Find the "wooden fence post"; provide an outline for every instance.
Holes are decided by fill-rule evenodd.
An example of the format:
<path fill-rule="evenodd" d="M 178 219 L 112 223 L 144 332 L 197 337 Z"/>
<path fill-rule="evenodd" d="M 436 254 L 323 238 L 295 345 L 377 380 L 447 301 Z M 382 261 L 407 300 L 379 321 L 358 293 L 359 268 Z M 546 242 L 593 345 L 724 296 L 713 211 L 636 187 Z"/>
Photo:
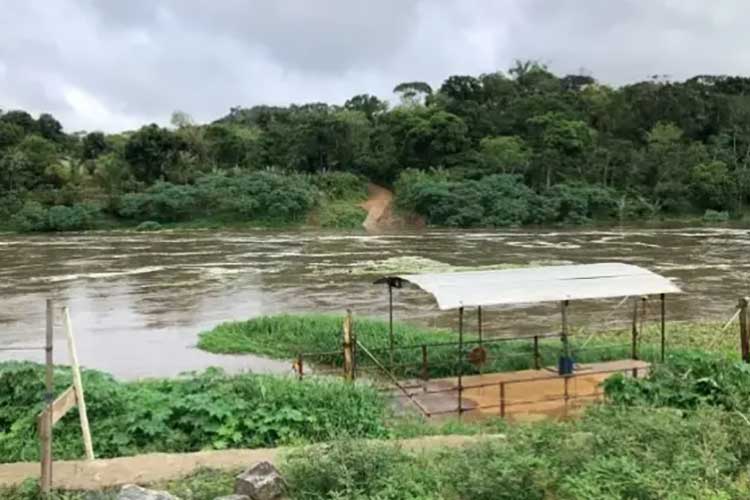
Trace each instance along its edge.
<path fill-rule="evenodd" d="M 73 333 L 72 324 L 68 307 L 63 308 L 64 321 L 69 352 L 73 379 L 73 385 L 75 392 L 77 405 L 79 410 L 79 416 L 86 457 L 89 460 L 94 460 L 94 455 L 92 442 L 84 395 L 83 386 L 81 378 L 80 369 Z"/>
<path fill-rule="evenodd" d="M 44 397 L 46 406 L 46 411 L 41 414 L 38 420 L 38 424 L 40 440 L 41 462 L 40 488 L 43 495 L 47 496 L 50 494 L 52 485 L 52 465 L 53 461 L 52 452 L 53 427 L 52 418 L 53 389 L 53 344 L 54 322 L 54 304 L 51 299 L 47 299 L 46 304 L 46 334 L 45 357 L 46 364 L 45 381 L 45 393 Z"/>
<path fill-rule="evenodd" d="M 429 380 L 429 376 L 428 355 L 427 348 L 426 344 L 421 346 L 422 356 L 422 360 L 421 375 L 423 380 L 425 381 Z"/>
<path fill-rule="evenodd" d="M 748 304 L 750 300 L 747 296 L 740 298 L 738 306 L 740 310 L 739 317 L 741 348 L 741 352 L 742 360 L 747 363 L 750 363 L 750 338 L 748 330 L 747 319 Z"/>
<path fill-rule="evenodd" d="M 505 417 L 506 410 L 505 405 L 505 383 L 501 382 L 499 387 L 500 391 L 499 398 L 500 396 L 500 413 L 501 419 Z"/>
<path fill-rule="evenodd" d="M 533 340 L 534 356 L 534 368 L 538 371 L 541 367 L 541 362 L 539 348 L 539 340 L 538 336 L 534 336 Z"/>
<path fill-rule="evenodd" d="M 351 310 L 347 309 L 346 316 L 343 325 L 343 340 L 344 362 L 344 375 L 347 380 L 354 380 L 354 362 L 352 336 L 352 315 Z"/>
<path fill-rule="evenodd" d="M 638 298 L 634 302 L 631 336 L 631 358 L 637 361 L 638 357 L 637 345 L 638 331 Z"/>

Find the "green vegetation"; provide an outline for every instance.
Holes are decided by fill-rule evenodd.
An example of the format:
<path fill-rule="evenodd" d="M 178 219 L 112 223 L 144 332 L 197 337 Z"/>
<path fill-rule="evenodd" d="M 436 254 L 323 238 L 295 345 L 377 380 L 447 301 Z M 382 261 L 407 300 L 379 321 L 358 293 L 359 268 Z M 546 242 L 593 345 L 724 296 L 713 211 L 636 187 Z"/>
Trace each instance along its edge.
<path fill-rule="evenodd" d="M 508 427 L 505 439 L 488 439 L 481 444 L 422 454 L 405 451 L 392 445 L 355 442 L 342 442 L 330 447 L 297 453 L 289 457 L 284 468 L 295 499 L 343 498 L 358 499 L 413 499 L 532 500 L 623 499 L 727 499 L 744 498 L 750 485 L 747 469 L 750 458 L 750 440 L 745 433 L 737 435 L 736 428 L 746 425 L 739 416 L 704 408 L 690 415 L 670 409 L 645 409 L 602 406 L 591 410 L 581 420 L 559 423 L 541 423 Z"/>
<path fill-rule="evenodd" d="M 227 376 L 215 369 L 193 376 L 171 380 L 156 380 L 122 383 L 103 373 L 87 370 L 83 375 L 92 434 L 96 436 L 96 451 L 98 457 L 113 457 L 153 451 L 190 451 L 215 448 L 262 447 L 330 440 L 343 435 L 370 437 L 385 435 L 385 404 L 375 389 L 363 384 L 352 385 L 336 379 L 312 379 L 301 382 L 293 378 L 256 375 Z M 38 460 L 35 417 L 42 408 L 43 366 L 32 363 L 7 362 L 0 364 L 0 462 Z M 54 453 L 60 459 L 81 457 L 83 451 L 76 417 L 72 411 L 55 428 Z M 55 389 L 58 394 L 71 383 L 70 370 L 60 368 L 55 370 Z"/>
<path fill-rule="evenodd" d="M 580 419 L 514 425 L 500 419 L 475 422 L 450 421 L 430 426 L 417 416 L 393 417 L 370 387 L 326 380 L 316 382 L 247 375 L 228 377 L 212 372 L 186 379 L 119 384 L 101 373 L 86 371 L 84 375 L 97 444 L 110 453 L 256 445 L 260 443 L 306 443 L 325 439 L 329 444 L 289 451 L 280 467 L 290 486 L 292 499 L 507 499 L 571 500 L 583 498 L 620 499 L 744 499 L 750 489 L 750 435 L 746 431 L 750 409 L 750 369 L 727 352 L 736 341 L 734 334 L 715 336 L 716 325 L 679 325 L 666 363 L 654 369 L 648 378 L 612 377 L 605 384 L 608 402 L 589 408 Z M 28 363 L 4 363 L 0 372 L 0 429 L 0 457 L 18 449 L 28 460 L 36 457 L 33 423 L 43 385 L 41 367 Z M 459 448 L 412 452 L 386 442 L 363 442 L 356 437 L 408 437 L 435 434 L 472 434 L 481 432 L 504 435 Z M 152 485 L 189 499 L 209 499 L 231 492 L 232 474 L 203 470 L 187 479 Z M 81 456 L 80 435 L 74 418 L 65 417 L 56 436 L 58 455 Z M 0 490 L 0 495 L 11 500 L 37 499 L 36 486 L 29 482 L 21 487 Z M 69 382 L 70 372 L 57 370 L 57 388 Z M 68 492 L 59 497 L 72 500 L 87 498 L 83 493 Z M 650 344 L 655 329 L 649 329 L 643 342 Z M 299 317 L 283 320 L 295 324 Z"/>
<path fill-rule="evenodd" d="M 279 107 L 271 106 L 237 107 L 213 123 L 195 124 L 185 112 L 175 112 L 170 129 L 148 123 L 137 130 L 108 135 L 98 132 L 70 134 L 48 113 L 35 118 L 23 110 L 0 111 L 0 219 L 5 227 L 21 231 L 60 231 L 143 222 L 202 221 L 207 224 L 299 224 L 317 218 L 324 227 L 355 227 L 361 215 L 354 204 L 368 180 L 395 188 L 398 206 L 423 216 L 431 224 L 458 226 L 509 226 L 538 223 L 579 224 L 593 220 L 620 221 L 726 213 L 728 217 L 741 217 L 750 194 L 750 77 L 700 75 L 679 83 L 654 79 L 614 88 L 585 75 L 555 75 L 538 62 L 517 62 L 508 72 L 450 76 L 437 88 L 420 81 L 399 83 L 394 89 L 401 101 L 393 106 L 367 93 L 351 97 L 343 106 L 317 103 Z M 342 173 L 358 181 L 333 194 L 324 194 L 331 178 Z"/>
<path fill-rule="evenodd" d="M 341 351 L 343 316 L 316 314 L 290 315 L 255 317 L 246 321 L 224 323 L 199 335 L 199 348 L 216 353 L 254 353 L 280 359 L 291 359 L 302 353 L 330 353 L 322 355 L 305 355 L 306 362 L 320 365 L 343 366 Z M 456 356 L 457 333 L 449 330 L 421 327 L 401 322 L 394 322 L 394 337 L 393 372 L 402 377 L 418 377 L 422 375 L 422 345 L 427 345 L 428 358 L 428 376 L 433 377 L 457 375 L 459 367 Z M 578 362 L 604 361 L 631 357 L 631 336 L 629 328 L 602 332 L 574 331 L 571 336 L 572 352 Z M 685 323 L 669 325 L 669 348 L 703 348 L 720 349 L 727 353 L 736 351 L 735 340 L 731 334 L 716 334 L 720 326 L 710 323 Z M 502 371 L 534 368 L 534 353 L 532 339 L 497 342 L 489 341 L 483 343 L 489 361 L 481 367 L 485 371 Z M 354 318 L 354 330 L 359 340 L 382 361 L 390 363 L 388 321 L 368 318 Z M 657 325 L 651 324 L 645 327 L 638 343 L 641 359 L 655 360 L 659 358 L 660 333 Z M 561 347 L 559 336 L 539 339 L 540 365 L 555 366 Z M 464 337 L 467 351 L 477 347 L 478 339 L 475 333 L 466 333 Z M 373 369 L 373 364 L 368 357 L 360 353 L 357 360 L 361 369 Z M 465 374 L 477 373 L 479 368 L 465 361 L 462 368 Z"/>

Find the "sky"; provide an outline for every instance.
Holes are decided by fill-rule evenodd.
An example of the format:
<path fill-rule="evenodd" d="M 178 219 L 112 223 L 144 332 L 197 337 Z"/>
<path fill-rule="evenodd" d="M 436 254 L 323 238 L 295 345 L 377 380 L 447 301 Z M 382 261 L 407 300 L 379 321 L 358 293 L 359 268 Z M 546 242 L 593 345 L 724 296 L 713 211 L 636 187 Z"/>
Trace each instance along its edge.
<path fill-rule="evenodd" d="M 606 84 L 617 85 L 640 81 L 658 73 L 676 81 L 698 74 L 750 74 L 750 30 L 746 29 L 750 3 L 745 0 L 129 0 L 0 0 L 0 110 L 24 109 L 34 114 L 49 112 L 62 122 L 67 132 L 83 130 L 123 131 L 151 122 L 167 125 L 172 112 L 180 109 L 202 123 L 224 116 L 232 106 L 321 102 L 340 104 L 353 95 L 367 92 L 396 103 L 391 89 L 400 82 L 420 80 L 437 87 L 450 75 L 506 71 L 517 58 L 538 60 L 560 75 L 583 72 Z"/>

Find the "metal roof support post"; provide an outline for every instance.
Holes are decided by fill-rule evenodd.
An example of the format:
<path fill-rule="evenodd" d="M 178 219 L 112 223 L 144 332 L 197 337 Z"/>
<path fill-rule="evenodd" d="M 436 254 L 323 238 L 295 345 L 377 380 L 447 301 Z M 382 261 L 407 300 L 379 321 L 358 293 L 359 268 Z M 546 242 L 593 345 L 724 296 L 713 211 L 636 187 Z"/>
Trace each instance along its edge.
<path fill-rule="evenodd" d="M 666 314 L 665 305 L 665 295 L 663 292 L 660 296 L 660 330 L 661 338 L 660 359 L 663 364 L 665 360 L 665 348 L 666 344 L 665 329 L 665 312 Z"/>
<path fill-rule="evenodd" d="M 463 371 L 463 334 L 464 312 L 464 307 L 459 307 L 459 336 L 458 359 L 458 413 L 460 419 L 463 412 L 462 399 L 462 395 L 463 387 L 462 383 Z"/>
<path fill-rule="evenodd" d="M 573 363 L 570 346 L 568 333 L 568 320 L 567 311 L 569 300 L 561 301 L 561 316 L 562 324 L 561 339 L 563 350 L 563 354 L 561 358 L 558 362 L 558 373 L 561 375 L 569 375 L 573 370 Z"/>

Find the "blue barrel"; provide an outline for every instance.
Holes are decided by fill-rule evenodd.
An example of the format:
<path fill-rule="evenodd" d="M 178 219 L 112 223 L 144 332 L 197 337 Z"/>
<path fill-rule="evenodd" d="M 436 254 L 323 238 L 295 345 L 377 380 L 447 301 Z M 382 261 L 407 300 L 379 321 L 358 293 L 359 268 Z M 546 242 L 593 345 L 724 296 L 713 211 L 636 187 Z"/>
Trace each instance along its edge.
<path fill-rule="evenodd" d="M 574 358 L 569 356 L 560 356 L 558 360 L 558 371 L 559 375 L 569 375 L 573 373 L 574 365 Z"/>

